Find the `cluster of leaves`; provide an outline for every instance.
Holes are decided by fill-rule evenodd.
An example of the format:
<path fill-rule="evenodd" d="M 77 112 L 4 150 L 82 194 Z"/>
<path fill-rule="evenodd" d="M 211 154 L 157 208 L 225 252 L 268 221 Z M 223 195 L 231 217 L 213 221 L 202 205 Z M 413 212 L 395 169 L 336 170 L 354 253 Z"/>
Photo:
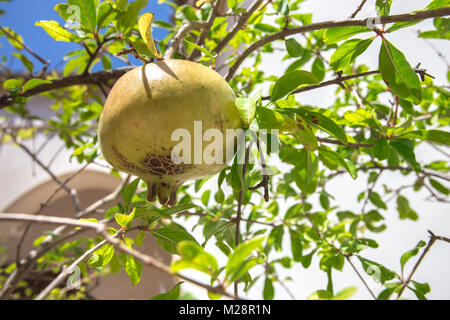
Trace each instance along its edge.
<path fill-rule="evenodd" d="M 310 268 L 315 257 L 328 280 L 327 287 L 312 293 L 310 299 L 344 299 L 354 293 L 354 287 L 336 293 L 333 286 L 333 272 L 342 271 L 350 257 L 357 257 L 364 271 L 385 287 L 377 297 L 385 300 L 401 291 L 405 280 L 404 267 L 426 245 L 423 241 L 400 257 L 400 274 L 361 255 L 362 250 L 379 247 L 377 242 L 363 235 L 385 231 L 384 214 L 388 209 L 387 197 L 396 199 L 400 219 L 417 220 L 419 216 L 402 193 L 405 187 L 393 190 L 385 184 L 382 192 L 374 189 L 384 170 L 399 170 L 403 175 L 417 177 L 412 190 L 429 189 L 438 201 L 450 193 L 438 174 L 430 176 L 427 172 L 449 172 L 446 160 L 420 164 L 415 155 L 416 147 L 423 143 L 450 145 L 449 123 L 449 90 L 434 83 L 424 70 L 413 68 L 405 55 L 389 39 L 390 35 L 419 22 L 398 22 L 379 29 L 364 27 L 343 27 L 309 32 L 303 37 L 280 38 L 278 42 L 269 42 L 249 56 L 253 61 L 231 79 L 230 84 L 238 95 L 237 106 L 246 127 L 259 134 L 260 130 L 279 129 L 280 150 L 277 156 L 284 166 L 271 169 L 270 200 L 265 202 L 261 189 L 250 188 L 262 182 L 264 172 L 255 164 L 261 155 L 254 149 L 250 154 L 251 162 L 244 168 L 236 160 L 212 180 L 204 179 L 180 188 L 178 205 L 171 208 L 160 208 L 147 202 L 141 189 L 144 185 L 138 178 L 124 188 L 122 203 L 106 211 L 105 219 L 114 219 L 120 227 L 109 230 L 112 235 L 122 231 L 124 244 L 132 249 L 141 245 L 146 236 L 152 237 L 165 251 L 176 256 L 171 266 L 172 273 L 194 269 L 210 277 L 211 284 L 227 288 L 235 282 L 244 283 L 243 290 L 247 292 L 259 281 L 263 281 L 263 299 L 275 298 L 275 284 L 291 280 L 279 278 L 288 268 Z M 36 22 L 56 41 L 79 43 L 83 48 L 66 54 L 63 75 L 87 74 L 100 62 L 105 71 L 112 68 L 111 57 L 133 47 L 142 59 L 159 58 L 181 26 L 194 21 L 209 21 L 215 1 L 198 1 L 196 7 L 163 0 L 174 8 L 173 22 L 153 21 L 153 16 L 148 16 L 144 25 L 137 25 L 138 18 L 148 0 L 69 0 L 54 8 L 67 23 L 64 27 L 54 20 Z M 46 132 L 56 132 L 80 163 L 92 161 L 100 157 L 96 147 L 95 128 L 104 100 L 98 94 L 99 87 L 91 85 L 51 91 L 44 94 L 56 102 L 51 108 L 55 113 Z M 255 11 L 228 44 L 229 55 L 225 64 L 232 66 L 237 60 L 242 46 L 248 46 L 265 37 L 287 29 L 313 23 L 312 14 L 301 13 L 302 0 L 276 0 Z M 229 29 L 229 16 L 244 15 L 243 1 L 228 0 L 229 13 L 215 17 L 203 45 L 197 43 L 202 30 L 192 30 L 184 36 L 183 48 L 174 58 L 187 58 L 196 50 L 200 53 L 199 62 L 214 68 L 217 47 L 226 36 Z M 335 102 L 327 107 L 304 105 L 297 99 L 296 91 L 319 85 L 326 79 L 370 72 L 366 65 L 358 63 L 358 58 L 370 47 L 379 45 L 379 72 L 336 82 Z M 125 269 L 133 285 L 139 283 L 143 270 L 141 263 L 133 257 L 117 251 L 110 243 L 95 251 L 86 263 L 80 265 L 83 275 L 87 276 L 89 267 L 102 274 Z M 354 179 L 368 171 L 368 189 L 356 196 L 362 208 L 338 207 L 337 202 L 327 190 L 327 182 L 345 172 Z M 58 77 L 54 73 L 45 79 L 9 79 L 3 85 L 15 98 L 14 104 L 6 109 L 12 114 L 28 119 L 36 119 L 26 107 L 23 93 Z M 38 268 L 57 268 L 96 243 L 99 239 L 84 239 L 63 245 L 39 259 Z M 284 43 L 285 54 L 282 60 L 291 62 L 281 77 L 266 76 L 261 64 L 263 56 L 274 54 L 280 41 Z M 420 38 L 449 39 L 448 18 L 434 18 L 435 30 L 420 33 Z M 147 30 L 150 25 L 167 30 L 167 36 L 152 47 L 153 39 Z M 429 285 L 413 281 L 409 288 L 422 300 L 430 290 Z M 19 51 L 16 55 L 31 73 L 35 68 L 21 52 L 22 46 L 9 36 L 10 43 Z M 176 299 L 180 297 L 180 282 L 167 294 L 159 295 L 154 299 Z M 380 15 L 388 15 L 393 1 L 376 1 Z M 243 210 L 243 227 L 236 240 L 236 214 L 240 206 Z M 185 227 L 185 220 L 195 220 L 195 229 L 201 229 L 202 240 Z M 449 6 L 449 1 L 433 0 L 425 11 Z M 129 238 L 126 231 L 140 229 L 137 237 Z M 213 252 L 226 256 L 226 263 L 221 264 Z M 262 84 L 271 88 L 266 98 L 260 89 Z M 81 9 L 78 21 L 72 5 Z M 215 181 L 218 187 L 211 189 L 204 186 Z M 131 63 L 134 59 L 121 56 L 122 62 Z M 210 299 L 221 298 L 217 294 L 209 292 Z M 18 39 L 19 35 L 8 29 Z"/>

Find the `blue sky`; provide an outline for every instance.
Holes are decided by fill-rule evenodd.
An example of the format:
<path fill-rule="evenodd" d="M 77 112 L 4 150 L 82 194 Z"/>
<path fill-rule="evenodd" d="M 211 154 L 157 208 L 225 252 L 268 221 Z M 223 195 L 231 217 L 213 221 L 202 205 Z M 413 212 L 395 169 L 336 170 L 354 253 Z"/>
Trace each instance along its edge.
<path fill-rule="evenodd" d="M 51 69 L 57 68 L 61 70 L 64 65 L 61 58 L 67 53 L 73 50 L 78 50 L 81 48 L 79 44 L 57 41 L 53 40 L 42 28 L 34 25 L 35 22 L 41 20 L 55 20 L 64 26 L 64 22 L 53 9 L 55 5 L 67 1 L 61 0 L 12 0 L 10 3 L 4 3 L 0 2 L 0 8 L 6 11 L 5 15 L 0 16 L 0 25 L 11 28 L 23 37 L 26 45 L 43 58 L 51 61 Z M 142 12 L 153 12 L 155 15 L 155 20 L 163 20 L 168 21 L 171 11 L 170 5 L 164 4 L 158 5 L 157 0 L 149 0 L 149 6 Z M 7 41 L 4 37 L 0 37 L 0 56 L 4 55 L 10 57 L 14 49 Z M 8 66 L 17 71 L 25 69 L 17 58 L 13 58 Z M 23 50 L 22 52 L 35 64 L 35 70 L 40 70 L 42 65 L 39 61 L 35 59 Z M 153 31 L 155 39 L 161 39 L 164 35 L 164 30 L 157 29 Z M 120 62 L 114 62 L 114 67 L 122 66 Z"/>

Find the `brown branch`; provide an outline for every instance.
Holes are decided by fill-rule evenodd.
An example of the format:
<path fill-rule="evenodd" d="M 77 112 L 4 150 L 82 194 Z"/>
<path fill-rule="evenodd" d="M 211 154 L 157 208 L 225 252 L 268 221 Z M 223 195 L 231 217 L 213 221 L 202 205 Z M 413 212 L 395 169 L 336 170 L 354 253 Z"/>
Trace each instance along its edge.
<path fill-rule="evenodd" d="M 223 0 L 217 0 L 215 6 L 213 6 L 211 14 L 198 39 L 196 43 L 197 45 L 202 46 L 214 22 L 214 21 L 218 14 Z M 193 60 L 194 59 L 198 56 L 199 52 L 195 47 L 187 59 L 189 60 Z"/>
<path fill-rule="evenodd" d="M 239 299 L 239 298 L 229 293 L 221 286 L 212 287 L 212 286 L 202 283 L 192 278 L 183 275 L 178 273 L 172 273 L 169 267 L 161 262 L 150 256 L 128 247 L 119 240 L 111 236 L 105 231 L 101 234 L 106 240 L 119 250 L 123 252 L 132 256 L 144 264 L 153 268 L 163 273 L 176 276 L 178 278 L 182 279 L 207 290 L 210 292 L 222 295 L 232 299 Z"/>
<path fill-rule="evenodd" d="M 341 85 L 344 81 L 362 77 L 378 74 L 381 72 L 377 70 L 374 71 L 372 71 L 361 73 L 355 74 L 343 77 L 338 77 L 334 79 L 322 82 L 322 83 L 314 85 L 306 86 L 298 89 L 292 92 L 291 94 L 295 94 L 313 90 L 316 89 L 332 85 Z M 270 100 L 270 96 L 265 96 L 260 99 L 264 100 Z"/>
<path fill-rule="evenodd" d="M 322 143 L 327 143 L 331 144 L 340 145 L 348 147 L 361 148 L 371 148 L 374 146 L 371 144 L 353 143 L 349 143 L 345 144 L 339 141 L 326 138 L 319 138 L 318 136 L 317 140 Z"/>
<path fill-rule="evenodd" d="M 52 80 L 52 83 L 44 84 L 37 86 L 32 89 L 19 94 L 17 96 L 26 97 L 30 97 L 38 94 L 57 89 L 68 87 L 75 85 L 96 85 L 99 83 L 105 83 L 111 80 L 115 80 L 119 78 L 127 72 L 134 68 L 132 67 L 125 67 L 121 68 L 112 70 L 98 72 L 86 75 L 76 75 L 64 77 L 58 79 Z M 10 94 L 6 94 L 0 97 L 0 109 L 13 104 L 14 102 L 14 96 Z"/>
<path fill-rule="evenodd" d="M 49 216 L 37 216 L 28 214 L 6 213 L 2 213 L 0 216 L 0 220 L 11 221 L 32 221 L 36 223 L 53 224 L 86 228 L 95 230 L 97 233 L 105 238 L 104 243 L 102 242 L 95 246 L 104 245 L 107 241 L 121 251 L 132 256 L 147 265 L 167 274 L 176 276 L 187 281 L 204 288 L 211 292 L 223 295 L 236 300 L 236 297 L 227 293 L 223 287 L 213 287 L 199 282 L 195 280 L 177 273 L 172 273 L 169 267 L 152 257 L 139 252 L 126 246 L 113 236 L 109 235 L 105 224 L 88 221 L 83 221 L 75 219 Z M 43 299 L 52 289 L 50 284 L 36 299 Z M 77 264 L 84 260 L 90 254 L 92 249 L 76 260 Z M 64 271 L 55 279 L 59 283 L 65 275 Z M 76 266 L 75 263 L 71 265 Z"/>
<path fill-rule="evenodd" d="M 437 239 L 435 235 L 430 231 L 427 231 L 430 233 L 431 237 L 427 245 L 416 263 L 413 268 L 405 282 L 402 278 L 403 283 L 401 288 L 397 296 L 397 299 L 399 299 L 408 285 L 412 278 L 412 277 L 416 271 L 423 259 L 429 251 Z"/>
<path fill-rule="evenodd" d="M 103 240 L 94 246 L 90 249 L 86 251 L 78 258 L 68 267 L 63 270 L 50 284 L 48 284 L 46 288 L 39 293 L 35 300 L 42 300 L 46 298 L 51 292 L 55 288 L 68 276 L 73 273 L 76 267 L 86 259 L 93 253 L 98 249 L 107 243 L 107 240 Z M 113 237 L 116 237 L 120 232 L 119 230 Z"/>
<path fill-rule="evenodd" d="M 205 27 L 206 23 L 205 21 L 194 21 L 183 25 L 177 32 L 173 38 L 172 38 L 170 43 L 164 54 L 164 59 L 172 59 L 176 52 L 177 52 L 181 42 L 186 34 L 190 32 L 191 30 L 196 29 L 200 29 Z"/>
<path fill-rule="evenodd" d="M 243 14 L 238 16 L 238 20 L 232 29 L 225 37 L 213 50 L 214 51 L 218 53 L 220 53 L 226 46 L 239 30 L 243 29 L 242 28 L 253 13 L 257 10 L 260 5 L 262 1 L 263 0 L 255 0 L 251 6 Z M 264 5 L 266 5 L 270 2 L 268 2 Z"/>
<path fill-rule="evenodd" d="M 350 17 L 352 19 L 356 17 L 359 12 L 360 12 L 367 1 L 368 0 L 362 0 L 362 1 L 358 7 L 353 13 Z"/>
<path fill-rule="evenodd" d="M 358 26 L 367 26 L 368 22 L 373 21 L 373 18 L 358 19 L 350 19 L 338 21 L 327 21 L 316 23 L 294 28 L 289 28 L 265 37 L 255 42 L 241 54 L 237 58 L 235 62 L 229 70 L 225 78 L 227 81 L 231 80 L 239 67 L 248 56 L 259 48 L 268 43 L 285 38 L 287 36 L 295 34 L 319 30 L 339 27 Z M 426 11 L 422 11 L 411 13 L 388 16 L 377 17 L 381 25 L 382 24 L 420 20 L 450 15 L 450 7 L 449 7 Z"/>
<path fill-rule="evenodd" d="M 50 63 L 50 62 L 44 59 L 37 54 L 28 47 L 21 41 L 16 37 L 0 26 L 0 30 L 8 37 L 12 39 L 18 43 L 28 52 L 39 61 L 44 65 L 44 66 L 40 74 L 40 76 L 43 76 L 45 73 Z"/>
<path fill-rule="evenodd" d="M 350 255 L 344 253 L 342 250 L 331 243 L 327 241 L 323 234 L 316 226 L 311 218 L 309 213 L 306 213 L 307 220 L 309 221 L 313 229 L 319 237 L 323 241 L 332 247 L 336 250 L 348 261 L 352 268 L 355 272 L 366 288 L 374 299 L 376 300 L 376 297 L 371 289 L 360 273 L 357 269 L 352 262 L 350 258 Z"/>

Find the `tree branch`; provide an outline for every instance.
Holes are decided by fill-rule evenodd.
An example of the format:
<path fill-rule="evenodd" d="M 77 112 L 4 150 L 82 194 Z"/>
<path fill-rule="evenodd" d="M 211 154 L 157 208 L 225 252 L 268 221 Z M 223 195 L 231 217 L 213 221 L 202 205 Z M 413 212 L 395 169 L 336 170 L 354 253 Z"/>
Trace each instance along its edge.
<path fill-rule="evenodd" d="M 164 59 L 172 59 L 179 47 L 181 42 L 186 34 L 190 32 L 191 30 L 204 28 L 207 24 L 207 22 L 203 21 L 194 21 L 183 25 L 178 31 L 173 38 L 172 38 L 170 43 L 164 54 Z"/>
<path fill-rule="evenodd" d="M 367 26 L 368 22 L 373 21 L 375 18 L 366 18 L 362 19 L 350 19 L 338 21 L 327 21 L 316 23 L 294 28 L 288 28 L 265 37 L 255 42 L 240 55 L 237 58 L 235 62 L 229 70 L 225 78 L 230 81 L 239 67 L 249 55 L 259 48 L 270 42 L 282 39 L 290 35 L 325 29 L 340 27 L 357 26 Z M 420 20 L 450 15 L 450 7 L 449 7 L 426 11 L 422 11 L 411 13 L 388 16 L 377 17 L 381 25 L 382 24 Z"/>
<path fill-rule="evenodd" d="M 127 72 L 134 68 L 132 67 L 126 67 L 118 69 L 98 72 L 90 74 L 84 75 L 76 75 L 64 77 L 58 79 L 52 80 L 51 83 L 39 85 L 32 89 L 18 94 L 18 96 L 25 97 L 30 97 L 38 94 L 57 89 L 68 87 L 75 85 L 89 85 L 87 84 L 96 85 L 99 83 L 105 83 L 110 80 L 115 80 L 119 78 Z M 0 97 L 0 109 L 13 104 L 14 102 L 14 96 L 10 94 L 6 94 Z"/>
<path fill-rule="evenodd" d="M 258 8 L 262 2 L 262 0 L 255 0 L 251 6 L 248 9 L 242 16 L 238 16 L 238 20 L 232 29 L 225 37 L 213 50 L 214 51 L 218 53 L 220 53 L 239 30 L 241 30 L 244 25 L 246 22 L 250 17 Z M 268 1 L 266 4 L 267 5 Z"/>
<path fill-rule="evenodd" d="M 352 19 L 356 17 L 359 12 L 360 12 L 367 1 L 368 0 L 362 0 L 362 1 L 358 7 L 355 11 L 350 17 Z"/>

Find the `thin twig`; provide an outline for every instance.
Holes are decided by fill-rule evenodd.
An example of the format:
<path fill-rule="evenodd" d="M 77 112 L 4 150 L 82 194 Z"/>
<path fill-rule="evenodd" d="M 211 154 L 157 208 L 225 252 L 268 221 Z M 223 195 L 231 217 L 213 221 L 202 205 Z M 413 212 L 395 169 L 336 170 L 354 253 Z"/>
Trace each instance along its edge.
<path fill-rule="evenodd" d="M 42 70 L 39 75 L 39 76 L 43 76 L 47 70 L 48 66 L 49 66 L 50 62 L 44 59 L 33 51 L 20 40 L 5 29 L 4 28 L 0 26 L 0 30 L 8 37 L 12 39 L 16 42 L 20 44 L 20 46 L 21 46 L 34 57 L 44 65 Z"/>
<path fill-rule="evenodd" d="M 220 53 L 226 46 L 239 30 L 243 29 L 242 28 L 250 17 L 259 7 L 262 2 L 262 0 L 255 0 L 252 4 L 242 15 L 238 16 L 238 20 L 231 30 L 228 33 L 225 37 L 213 50 L 214 51 L 218 53 Z M 263 6 L 265 6 L 271 1 L 269 1 Z"/>
<path fill-rule="evenodd" d="M 47 207 L 50 202 L 58 192 L 59 191 L 69 182 L 76 176 L 86 168 L 90 163 L 87 163 L 83 166 L 77 171 L 66 179 L 62 184 L 58 186 L 46 201 L 40 205 L 39 209 L 33 215 L 37 215 L 41 213 L 43 209 Z M 32 223 L 29 223 L 25 228 L 20 239 L 16 249 L 16 265 L 19 266 L 20 264 L 20 254 L 22 245 L 28 232 L 32 225 Z"/>
<path fill-rule="evenodd" d="M 196 43 L 197 45 L 202 46 L 213 24 L 215 19 L 217 16 L 219 12 L 220 7 L 223 0 L 217 0 L 215 5 L 213 6 L 211 14 L 198 39 Z M 196 48 L 194 48 L 187 59 L 188 60 L 192 60 L 196 58 L 198 56 L 199 52 Z"/>
<path fill-rule="evenodd" d="M 68 267 L 63 270 L 46 288 L 39 293 L 35 300 L 42 300 L 46 298 L 51 292 L 55 288 L 68 276 L 73 273 L 76 267 L 86 259 L 93 253 L 98 249 L 107 243 L 107 240 L 103 240 L 90 249 L 86 251 Z M 120 232 L 119 230 L 114 236 L 115 238 Z"/>
<path fill-rule="evenodd" d="M 350 17 L 352 19 L 356 17 L 359 12 L 360 12 L 367 1 L 368 0 L 362 0 L 362 1 L 358 7 L 353 13 Z"/>
<path fill-rule="evenodd" d="M 399 299 L 408 285 L 412 278 L 412 277 L 422 261 L 425 256 L 429 251 L 437 239 L 435 235 L 430 231 L 429 232 L 431 236 L 431 237 L 427 245 L 416 263 L 413 268 L 405 282 L 402 278 L 403 283 L 401 288 L 397 296 L 397 299 Z"/>
<path fill-rule="evenodd" d="M 207 22 L 203 21 L 192 21 L 188 23 L 183 25 L 177 32 L 173 38 L 172 38 L 170 43 L 164 54 L 164 59 L 170 59 L 174 57 L 175 53 L 177 53 L 179 47 L 185 35 L 191 31 L 191 30 L 204 28 L 206 26 Z"/>

